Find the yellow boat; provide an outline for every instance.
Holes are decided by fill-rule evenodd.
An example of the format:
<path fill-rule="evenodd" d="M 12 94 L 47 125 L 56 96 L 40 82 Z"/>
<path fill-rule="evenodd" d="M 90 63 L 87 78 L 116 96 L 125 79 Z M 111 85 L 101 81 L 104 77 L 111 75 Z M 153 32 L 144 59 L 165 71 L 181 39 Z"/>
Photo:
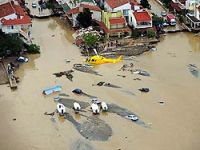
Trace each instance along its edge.
<path fill-rule="evenodd" d="M 121 61 L 122 61 L 122 56 L 120 56 L 117 58 L 116 59 L 112 58 L 106 58 L 102 56 L 97 55 L 93 55 L 95 56 L 90 57 L 85 60 L 85 62 L 91 64 L 96 65 L 108 63 L 117 63 Z"/>

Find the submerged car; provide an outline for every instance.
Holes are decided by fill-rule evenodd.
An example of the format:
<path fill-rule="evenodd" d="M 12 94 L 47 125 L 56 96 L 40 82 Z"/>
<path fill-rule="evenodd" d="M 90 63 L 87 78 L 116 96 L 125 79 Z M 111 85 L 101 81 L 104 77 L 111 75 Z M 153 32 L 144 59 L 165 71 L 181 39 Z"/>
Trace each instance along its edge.
<path fill-rule="evenodd" d="M 126 117 L 126 118 L 132 120 L 133 121 L 137 121 L 139 119 L 136 115 L 132 114 L 127 116 Z"/>
<path fill-rule="evenodd" d="M 24 63 L 24 62 L 28 62 L 30 60 L 28 58 L 21 56 L 17 58 L 16 61 Z"/>

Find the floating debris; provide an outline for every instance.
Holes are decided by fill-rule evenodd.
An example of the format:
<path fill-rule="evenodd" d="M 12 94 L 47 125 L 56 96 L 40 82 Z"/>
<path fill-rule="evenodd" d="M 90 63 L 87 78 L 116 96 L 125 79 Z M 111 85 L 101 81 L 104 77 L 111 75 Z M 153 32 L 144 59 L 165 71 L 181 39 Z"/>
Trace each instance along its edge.
<path fill-rule="evenodd" d="M 79 95 L 86 96 L 90 98 L 96 98 L 96 97 L 83 92 L 81 89 L 77 88 L 72 91 L 72 92 Z"/>
<path fill-rule="evenodd" d="M 150 76 L 150 74 L 146 71 L 138 69 L 137 69 L 133 71 L 134 74 L 138 74 L 144 76 Z"/>
<path fill-rule="evenodd" d="M 73 77 L 72 73 L 75 71 L 72 70 L 67 70 L 69 71 L 65 71 L 52 74 L 55 75 L 57 77 L 62 77 L 64 74 L 71 82 L 73 78 Z"/>
<path fill-rule="evenodd" d="M 122 87 L 109 83 L 107 83 L 103 81 L 100 82 L 96 84 L 93 84 L 93 87 L 95 85 L 99 86 L 103 86 L 115 88 L 120 88 Z"/>
<path fill-rule="evenodd" d="M 142 79 L 138 78 L 135 78 L 132 80 L 136 80 L 140 81 Z"/>
<path fill-rule="evenodd" d="M 55 92 L 58 92 L 62 90 L 62 87 L 59 85 L 55 86 L 52 87 L 48 88 L 47 88 L 43 90 L 43 94 L 47 95 L 51 94 Z"/>
<path fill-rule="evenodd" d="M 54 116 L 55 112 L 49 113 L 45 112 L 44 115 L 47 115 Z"/>
<path fill-rule="evenodd" d="M 127 76 L 123 75 L 116 75 L 124 78 Z"/>
<path fill-rule="evenodd" d="M 139 88 L 141 89 L 137 89 L 142 92 L 146 92 L 146 93 L 150 91 L 149 88 Z"/>
<path fill-rule="evenodd" d="M 93 69 L 90 65 L 78 64 L 74 64 L 73 68 L 76 70 L 83 72 L 89 73 L 92 74 L 102 76 L 102 75 L 98 73 L 98 72 L 93 70 Z"/>
<path fill-rule="evenodd" d="M 163 101 L 159 101 L 160 106 L 161 105 L 164 105 L 166 103 Z"/>
<path fill-rule="evenodd" d="M 194 77 L 199 78 L 200 78 L 200 69 L 194 64 L 189 64 L 188 67 L 189 70 Z"/>

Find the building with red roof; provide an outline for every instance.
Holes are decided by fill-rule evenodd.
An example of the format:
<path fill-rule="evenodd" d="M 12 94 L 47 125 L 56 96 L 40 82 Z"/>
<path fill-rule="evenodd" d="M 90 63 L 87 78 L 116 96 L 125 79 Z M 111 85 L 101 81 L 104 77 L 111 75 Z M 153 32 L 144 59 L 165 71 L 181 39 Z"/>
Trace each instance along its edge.
<path fill-rule="evenodd" d="M 25 10 L 19 5 L 17 1 L 12 1 L 0 5 L 0 25 L 2 32 L 7 33 L 5 34 L 18 33 L 25 33 L 26 30 L 27 34 L 27 36 L 30 29 L 30 28 L 32 24 L 31 19 L 27 14 Z"/>
<path fill-rule="evenodd" d="M 82 4 L 84 3 L 81 4 L 78 6 L 69 10 L 68 10 L 64 16 L 65 16 L 69 19 L 72 24 L 73 27 L 76 27 L 77 25 L 77 21 L 76 19 L 79 13 L 83 12 L 84 9 L 87 8 L 92 12 L 92 19 L 94 20 L 101 21 L 101 9 L 97 6 L 92 4 L 88 5 L 90 4 Z"/>
<path fill-rule="evenodd" d="M 127 34 L 128 35 L 132 34 L 131 33 L 131 29 L 127 26 L 127 23 L 125 17 L 124 17 L 122 12 L 121 11 L 115 12 L 104 12 L 103 10 L 102 15 L 102 22 L 98 22 L 99 26 L 103 29 L 107 36 L 108 37 L 113 36 L 117 36 L 119 37 Z"/>
<path fill-rule="evenodd" d="M 133 2 L 133 0 L 105 0 L 104 5 L 104 9 L 109 12 L 116 12 L 121 11 L 125 17 L 126 19 L 127 21 L 128 19 L 128 13 L 130 9 L 131 11 L 132 7 L 131 2 Z"/>
<path fill-rule="evenodd" d="M 128 20 L 129 25 L 133 27 L 134 28 L 138 29 L 151 28 L 152 26 L 152 19 L 151 15 L 147 10 L 143 9 L 142 10 L 132 11 L 129 12 L 129 22 Z"/>

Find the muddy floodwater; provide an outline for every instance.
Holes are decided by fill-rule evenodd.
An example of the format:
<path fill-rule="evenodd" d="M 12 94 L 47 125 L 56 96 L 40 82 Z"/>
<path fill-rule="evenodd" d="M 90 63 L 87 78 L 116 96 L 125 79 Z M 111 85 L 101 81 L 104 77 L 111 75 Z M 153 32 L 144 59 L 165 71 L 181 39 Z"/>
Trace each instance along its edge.
<path fill-rule="evenodd" d="M 33 24 L 32 33 L 33 41 L 41 47 L 41 55 L 30 55 L 28 63 L 22 65 L 16 73 L 21 79 L 17 90 L 13 91 L 6 85 L 0 85 L 0 112 L 1 116 L 0 127 L 0 149 L 3 150 L 71 150 L 120 150 L 131 150 L 135 149 L 142 150 L 200 150 L 200 115 L 199 111 L 200 105 L 200 79 L 187 67 L 193 64 L 200 69 L 200 37 L 187 33 L 167 34 L 157 45 L 157 51 L 152 51 L 136 57 L 133 60 L 127 59 L 117 64 L 108 64 L 97 66 L 93 69 L 103 76 L 98 76 L 78 71 L 73 72 L 73 82 L 65 77 L 56 78 L 53 73 L 69 70 L 73 68 L 73 64 L 78 64 L 83 63 L 84 58 L 80 54 L 80 50 L 74 45 L 71 35 L 73 31 L 67 24 L 57 18 L 51 18 L 42 20 L 33 19 Z M 116 104 L 121 107 L 130 111 L 138 115 L 151 128 L 145 128 L 116 114 L 111 112 L 101 113 L 97 116 L 93 116 L 89 108 L 86 109 L 87 116 L 95 117 L 106 123 L 112 130 L 112 136 L 109 132 L 109 138 L 104 141 L 98 141 L 84 138 L 72 123 L 63 117 L 58 117 L 58 115 L 50 116 L 44 115 L 44 112 L 52 112 L 56 110 L 56 103 L 53 99 L 60 94 L 58 93 L 46 96 L 42 94 L 42 89 L 60 84 L 62 88 L 61 96 L 85 102 L 91 102 L 91 97 L 75 95 L 72 90 L 76 88 L 80 88 L 86 93 L 95 96 L 104 101 L 110 104 Z M 151 76 L 147 77 L 132 73 L 128 71 L 119 71 L 123 64 L 134 63 L 134 69 L 141 69 L 147 71 Z M 72 115 L 76 122 L 84 122 L 85 116 L 74 114 L 72 109 L 66 108 L 67 112 Z M 112 88 L 104 86 L 91 86 L 101 81 L 122 87 L 120 88 Z M 140 88 L 150 88 L 149 93 L 143 93 L 138 90 Z M 70 63 L 65 62 L 70 59 Z"/>

